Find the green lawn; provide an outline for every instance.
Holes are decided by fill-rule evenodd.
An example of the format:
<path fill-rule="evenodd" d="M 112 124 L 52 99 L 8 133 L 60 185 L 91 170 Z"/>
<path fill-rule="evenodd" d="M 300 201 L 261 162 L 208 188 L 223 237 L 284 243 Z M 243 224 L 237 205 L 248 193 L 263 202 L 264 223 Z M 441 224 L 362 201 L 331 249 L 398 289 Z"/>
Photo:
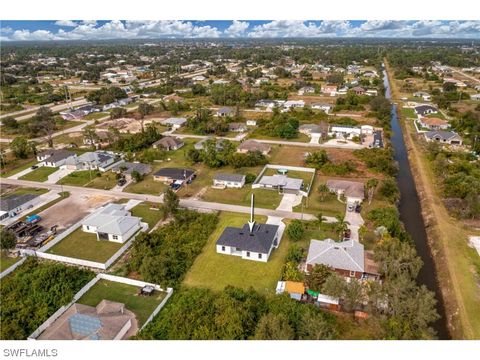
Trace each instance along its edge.
<path fill-rule="evenodd" d="M 130 210 L 133 216 L 142 218 L 142 221 L 148 223 L 150 230 L 163 218 L 163 213 L 161 209 L 155 211 L 154 206 L 158 209 L 158 205 L 156 205 L 149 203 L 141 203 Z"/>
<path fill-rule="evenodd" d="M 76 258 L 98 262 L 104 263 L 120 249 L 124 244 L 108 241 L 99 241 L 94 233 L 83 232 L 80 227 L 46 252 L 58 255 Z"/>
<path fill-rule="evenodd" d="M 44 182 L 48 180 L 48 176 L 52 174 L 58 170 L 60 168 L 54 167 L 50 167 L 42 166 L 32 171 L 31 172 L 26 174 L 18 179 L 25 180 L 41 182 Z"/>
<path fill-rule="evenodd" d="M 276 209 L 280 203 L 283 196 L 274 190 L 260 189 L 256 189 L 252 190 L 250 185 L 246 185 L 241 189 L 217 189 L 209 188 L 202 197 L 202 200 L 213 202 L 224 203 L 238 205 L 250 206 L 252 191 L 255 196 L 255 206 L 259 208 Z"/>
<path fill-rule="evenodd" d="M 141 181 L 137 183 L 133 182 L 127 186 L 124 190 L 124 192 L 128 192 L 132 193 L 152 195 L 159 195 L 166 190 L 168 186 L 159 181 L 155 181 L 152 174 L 149 174 Z"/>
<path fill-rule="evenodd" d="M 66 176 L 57 182 L 57 184 L 69 185 L 78 186 L 83 186 L 95 188 L 108 190 L 112 188 L 116 185 L 116 181 L 115 174 L 109 171 L 103 173 L 99 171 L 95 170 L 79 170 L 81 171 L 76 171 Z"/>
<path fill-rule="evenodd" d="M 87 120 L 97 120 L 104 117 L 109 116 L 109 113 L 107 112 L 95 112 L 87 115 L 82 119 Z"/>
<path fill-rule="evenodd" d="M 136 316 L 140 327 L 142 326 L 154 310 L 166 296 L 165 292 L 156 291 L 150 296 L 139 296 L 137 292 L 141 289 L 136 286 L 101 279 L 80 298 L 77 302 L 82 304 L 96 307 L 101 300 L 108 300 L 123 303 L 127 309 L 133 312 Z"/>
<path fill-rule="evenodd" d="M 15 257 L 15 258 L 7 256 L 5 252 L 1 250 L 0 255 L 0 272 L 2 272 L 20 260 L 21 260 L 21 257 Z"/>
<path fill-rule="evenodd" d="M 228 285 L 232 285 L 246 289 L 250 287 L 260 291 L 274 291 L 277 281 L 281 278 L 281 274 L 284 261 L 289 245 L 289 240 L 284 236 L 278 249 L 274 250 L 267 263 L 245 260 L 238 257 L 221 254 L 216 253 L 216 242 L 226 226 L 235 226 L 240 227 L 248 221 L 249 215 L 233 213 L 221 213 L 219 216 L 219 223 L 216 230 L 211 235 L 201 254 L 197 258 L 185 278 L 184 285 L 209 288 L 218 292 Z M 257 217 L 256 221 L 264 222 L 265 218 Z"/>
<path fill-rule="evenodd" d="M 31 159 L 9 159 L 4 169 L 1 170 L 1 176 L 4 177 L 9 177 L 18 173 L 19 172 L 31 167 L 32 166 L 37 164 L 38 162 L 35 158 Z"/>
<path fill-rule="evenodd" d="M 311 214 L 316 215 L 321 212 L 324 216 L 329 216 L 344 215 L 346 208 L 345 210 L 346 205 L 338 200 L 336 194 L 327 194 L 322 201 L 321 194 L 317 191 L 318 186 L 314 185 L 308 199 L 303 198 L 303 212 Z M 302 205 L 299 205 L 293 208 L 295 212 L 302 212 Z"/>
<path fill-rule="evenodd" d="M 408 108 L 402 107 L 402 113 L 405 117 L 412 118 L 416 118 L 417 116 L 413 108 Z"/>
<path fill-rule="evenodd" d="M 17 188 L 13 191 L 6 194 L 4 195 L 17 195 L 30 194 L 41 195 L 46 193 L 50 190 L 46 189 L 38 188 L 22 187 L 18 187 L 20 188 Z"/>

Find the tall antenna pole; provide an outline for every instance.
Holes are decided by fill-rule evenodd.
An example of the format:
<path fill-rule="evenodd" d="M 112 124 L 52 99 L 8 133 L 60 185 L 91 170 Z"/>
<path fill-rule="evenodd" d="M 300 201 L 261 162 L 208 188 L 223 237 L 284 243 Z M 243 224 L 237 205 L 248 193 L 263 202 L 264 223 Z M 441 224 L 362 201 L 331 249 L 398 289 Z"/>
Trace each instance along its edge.
<path fill-rule="evenodd" d="M 248 222 L 250 233 L 252 233 L 255 224 L 254 215 L 254 195 L 252 192 L 251 197 L 251 206 L 250 217 L 250 221 Z"/>

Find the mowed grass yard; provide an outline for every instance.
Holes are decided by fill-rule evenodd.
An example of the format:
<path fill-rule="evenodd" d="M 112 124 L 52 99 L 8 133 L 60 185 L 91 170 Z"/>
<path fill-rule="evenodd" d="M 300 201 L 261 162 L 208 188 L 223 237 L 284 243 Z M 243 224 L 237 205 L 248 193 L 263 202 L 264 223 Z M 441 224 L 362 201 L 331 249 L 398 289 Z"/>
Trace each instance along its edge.
<path fill-rule="evenodd" d="M 75 171 L 61 179 L 57 183 L 57 184 L 77 186 L 84 186 L 98 189 L 109 190 L 113 188 L 116 184 L 116 179 L 115 174 L 110 171 L 105 172 L 101 172 L 96 170 L 81 170 L 79 171 Z"/>
<path fill-rule="evenodd" d="M 20 260 L 21 260 L 21 257 L 10 257 L 3 251 L 1 251 L 0 254 L 0 272 L 2 272 L 8 268 L 13 265 Z"/>
<path fill-rule="evenodd" d="M 80 298 L 77 302 L 86 305 L 96 307 L 103 299 L 111 301 L 123 303 L 127 309 L 134 313 L 139 323 L 139 327 L 142 326 L 154 310 L 166 296 L 165 292 L 156 291 L 150 296 L 143 296 L 137 295 L 141 287 L 101 279 Z"/>
<path fill-rule="evenodd" d="M 134 207 L 130 210 L 133 216 L 142 218 L 142 221 L 148 223 L 150 230 L 162 219 L 163 215 L 162 210 L 158 208 L 158 206 L 151 203 L 144 202 Z"/>
<path fill-rule="evenodd" d="M 229 188 L 225 189 L 217 189 L 209 188 L 202 197 L 202 200 L 213 202 L 224 203 L 236 205 L 250 206 L 252 192 L 255 196 L 254 199 L 256 208 L 276 209 L 280 203 L 283 196 L 274 190 L 258 189 L 251 189 L 251 185 L 246 185 L 241 189 L 233 189 Z"/>
<path fill-rule="evenodd" d="M 228 285 L 232 285 L 246 289 L 250 287 L 263 292 L 274 291 L 277 282 L 281 277 L 282 269 L 289 245 L 289 241 L 286 236 L 283 237 L 279 248 L 273 251 L 267 263 L 241 259 L 240 257 L 221 254 L 216 253 L 216 242 L 225 228 L 229 226 L 241 227 L 248 221 L 249 216 L 245 214 L 229 213 L 224 212 L 219 214 L 219 222 L 217 227 L 210 237 L 202 252 L 197 258 L 185 278 L 184 284 L 188 286 L 207 288 L 217 291 L 221 290 Z M 258 222 L 265 223 L 265 217 L 256 217 Z"/>
<path fill-rule="evenodd" d="M 50 167 L 42 166 L 20 177 L 19 179 L 24 180 L 35 181 L 40 182 L 44 182 L 48 180 L 48 176 L 52 174 L 58 170 L 60 168 L 54 167 Z"/>
<path fill-rule="evenodd" d="M 103 263 L 107 261 L 112 256 L 123 246 L 123 244 L 110 241 L 99 241 L 95 234 L 82 231 L 82 228 L 80 227 L 51 248 L 46 252 L 53 254 L 70 257 Z"/>

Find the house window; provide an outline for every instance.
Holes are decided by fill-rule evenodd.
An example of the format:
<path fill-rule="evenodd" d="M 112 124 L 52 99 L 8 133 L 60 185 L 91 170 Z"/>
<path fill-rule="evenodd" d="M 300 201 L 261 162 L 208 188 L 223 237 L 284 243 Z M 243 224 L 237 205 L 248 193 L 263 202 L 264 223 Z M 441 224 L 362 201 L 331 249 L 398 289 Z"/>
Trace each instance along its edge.
<path fill-rule="evenodd" d="M 237 247 L 236 248 L 235 247 L 236 251 L 241 251 L 241 248 Z"/>
<path fill-rule="evenodd" d="M 91 228 L 88 226 L 86 226 L 86 229 L 89 230 Z"/>
<path fill-rule="evenodd" d="M 247 251 L 246 256 L 249 257 L 250 257 L 250 252 Z"/>
<path fill-rule="evenodd" d="M 222 251 L 225 251 L 225 246 L 222 246 L 221 250 L 222 248 Z"/>
<path fill-rule="evenodd" d="M 350 277 L 355 277 L 355 271 L 350 271 Z"/>
<path fill-rule="evenodd" d="M 118 236 L 116 235 L 114 235 L 112 236 L 113 240 L 118 240 Z"/>
<path fill-rule="evenodd" d="M 260 252 L 258 255 L 258 259 L 262 259 L 262 255 Z"/>

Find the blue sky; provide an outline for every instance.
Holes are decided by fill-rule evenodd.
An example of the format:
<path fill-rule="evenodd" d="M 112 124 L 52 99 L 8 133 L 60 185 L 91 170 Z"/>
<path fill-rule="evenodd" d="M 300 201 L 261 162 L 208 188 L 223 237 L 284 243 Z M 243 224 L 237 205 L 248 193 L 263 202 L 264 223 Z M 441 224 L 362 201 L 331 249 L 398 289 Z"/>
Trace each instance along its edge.
<path fill-rule="evenodd" d="M 56 21 L 2 21 L 0 28 L 0 40 L 5 41 L 88 40 L 113 39 L 128 39 L 143 38 L 147 39 L 172 38 L 276 38 L 303 37 L 376 37 L 393 38 L 397 37 L 418 38 L 465 38 L 480 39 L 480 21 L 449 21 L 431 20 L 401 21 L 379 20 L 357 21 L 328 21 L 278 20 L 252 21 L 248 20 L 240 21 L 184 21 L 180 20 L 142 21 L 127 21 L 111 20 L 105 21 L 60 20 Z"/>

